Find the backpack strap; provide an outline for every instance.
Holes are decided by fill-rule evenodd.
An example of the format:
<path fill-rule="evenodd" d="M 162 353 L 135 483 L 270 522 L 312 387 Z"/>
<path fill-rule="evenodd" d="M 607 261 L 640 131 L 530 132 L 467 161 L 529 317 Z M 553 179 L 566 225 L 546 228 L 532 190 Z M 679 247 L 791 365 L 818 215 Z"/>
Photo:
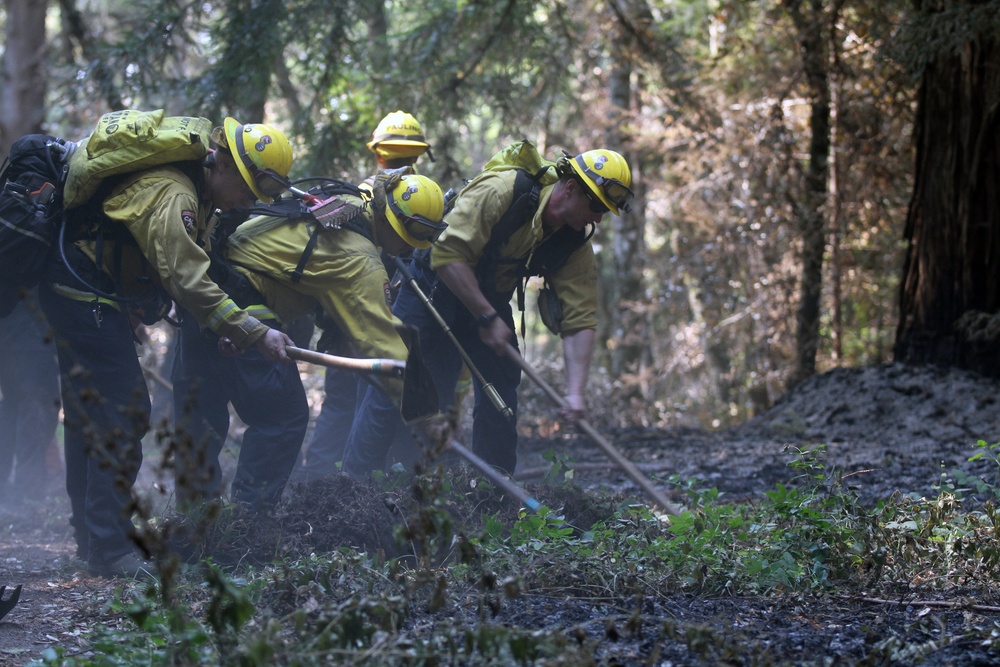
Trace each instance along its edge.
<path fill-rule="evenodd" d="M 319 236 L 329 229 L 343 229 L 359 234 L 374 243 L 371 228 L 361 214 L 364 210 L 364 206 L 356 206 L 344 203 L 346 207 L 338 209 L 339 218 L 334 221 L 327 219 L 320 221 L 313 218 L 308 224 L 314 225 L 305 248 L 291 276 L 292 283 L 297 284 L 301 279 L 308 261 L 318 244 Z"/>
<path fill-rule="evenodd" d="M 578 230 L 565 226 L 559 229 L 548 237 L 537 247 L 520 267 L 516 290 L 518 307 L 522 314 L 521 335 L 524 336 L 525 284 L 531 276 L 541 276 L 545 282 L 545 288 L 551 289 L 548 284 L 548 278 L 564 266 L 571 256 L 591 238 L 596 230 L 596 225 L 590 225 L 589 228 Z"/>
<path fill-rule="evenodd" d="M 524 336 L 525 285 L 530 276 L 540 276 L 546 279 L 561 268 L 575 251 L 584 245 L 593 235 L 596 230 L 595 226 L 578 231 L 566 226 L 557 230 L 542 241 L 526 258 L 502 258 L 501 250 L 517 230 L 529 222 L 537 212 L 542 184 L 542 177 L 549 171 L 547 167 L 534 174 L 519 169 L 515 181 L 513 202 L 493 228 L 476 269 L 477 279 L 484 294 L 488 299 L 509 300 L 512 293 L 500 294 L 496 287 L 496 273 L 501 264 L 516 265 L 516 285 L 517 303 L 521 316 L 520 335 Z"/>
<path fill-rule="evenodd" d="M 496 295 L 496 273 L 500 264 L 518 260 L 504 260 L 501 256 L 501 249 L 508 242 L 515 232 L 529 222 L 537 212 L 542 185 L 541 180 L 547 168 L 533 174 L 518 168 L 516 173 L 512 203 L 493 227 L 476 268 L 476 277 L 481 289 L 486 296 Z"/>
<path fill-rule="evenodd" d="M 269 204 L 258 204 L 248 210 L 248 215 L 259 215 L 284 218 L 290 221 L 303 221 L 313 226 L 309 239 L 291 275 L 292 284 L 298 284 L 303 277 L 305 268 L 318 243 L 319 237 L 326 229 L 345 229 L 359 234 L 372 241 L 373 237 L 369 226 L 361 215 L 365 207 L 350 204 L 340 199 L 338 195 L 349 195 L 362 198 L 361 190 L 357 186 L 338 179 L 317 177 L 295 181 L 299 183 L 306 181 L 320 181 L 320 184 L 309 189 L 307 193 L 324 200 L 318 207 L 310 207 L 299 197 L 283 197 Z"/>

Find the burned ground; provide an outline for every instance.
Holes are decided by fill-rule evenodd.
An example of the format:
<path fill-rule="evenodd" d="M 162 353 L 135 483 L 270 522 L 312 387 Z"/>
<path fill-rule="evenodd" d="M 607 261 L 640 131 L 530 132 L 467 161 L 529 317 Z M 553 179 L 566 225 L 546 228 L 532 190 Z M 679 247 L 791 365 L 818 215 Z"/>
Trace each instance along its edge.
<path fill-rule="evenodd" d="M 946 484 L 958 485 L 976 476 L 998 483 L 995 463 L 969 460 L 977 441 L 1000 442 L 1000 408 L 996 382 L 958 371 L 891 365 L 860 369 L 840 369 L 809 379 L 763 414 L 739 426 L 721 431 L 629 429 L 606 433 L 611 441 L 677 503 L 684 504 L 683 486 L 716 487 L 727 502 L 755 502 L 776 485 L 807 483 L 791 464 L 807 450 L 825 449 L 818 461 L 867 505 L 900 493 L 932 497 Z M 497 598 L 490 621 L 508 627 L 565 630 L 569 651 L 579 650 L 584 664 L 903 664 L 956 665 L 995 664 L 997 657 L 974 639 L 999 621 L 1000 596 L 977 586 L 934 588 L 932 593 L 903 581 L 888 595 L 855 590 L 749 596 L 703 595 L 665 590 L 628 599 L 604 598 L 565 586 L 558 595 L 534 593 L 530 587 L 532 573 L 524 573 L 526 588 L 519 596 Z M 291 487 L 284 507 L 272 521 L 228 521 L 226 531 L 206 533 L 189 556 L 210 555 L 224 565 L 289 559 L 345 548 L 359 548 L 391 558 L 409 554 L 436 558 L 420 540 L 433 527 L 414 525 L 421 515 L 413 510 L 435 490 L 406 481 L 365 484 L 338 477 Z M 21 602 L 0 624 L 0 665 L 20 665 L 37 658 L 44 646 L 60 645 L 73 652 L 86 650 L 85 630 L 98 622 L 106 623 L 116 583 L 86 576 L 75 568 L 65 498 L 0 512 L 0 585 L 25 584 Z M 601 450 L 579 435 L 554 438 L 524 438 L 517 478 L 530 492 L 581 529 L 611 516 L 619 505 L 644 500 L 636 485 L 610 464 Z M 450 483 L 466 485 L 445 504 L 457 540 L 480 529 L 484 514 L 512 522 L 516 509 L 501 494 L 470 476 Z M 572 582 L 572 574 L 548 563 L 545 578 Z M 260 602 L 275 609 L 300 603 L 293 595 Z M 565 481 L 564 468 L 573 468 L 572 484 L 553 484 L 553 476 Z M 421 609 L 417 621 L 433 622 L 433 612 Z M 891 653 L 891 645 L 908 648 Z"/>

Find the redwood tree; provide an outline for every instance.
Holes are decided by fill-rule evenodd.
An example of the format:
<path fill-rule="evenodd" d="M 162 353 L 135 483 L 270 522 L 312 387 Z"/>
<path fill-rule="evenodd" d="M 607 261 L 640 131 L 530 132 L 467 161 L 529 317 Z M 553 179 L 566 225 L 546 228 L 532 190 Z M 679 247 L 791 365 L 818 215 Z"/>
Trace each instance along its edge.
<path fill-rule="evenodd" d="M 1000 28 L 996 17 L 1000 10 L 999 2 L 914 0 L 917 11 L 912 40 L 930 49 L 922 68 L 916 125 L 917 153 L 914 189 L 905 229 L 907 248 L 900 291 L 900 317 L 895 347 L 896 360 L 957 365 L 992 374 L 999 373 L 995 331 L 1000 309 L 1000 132 Z"/>

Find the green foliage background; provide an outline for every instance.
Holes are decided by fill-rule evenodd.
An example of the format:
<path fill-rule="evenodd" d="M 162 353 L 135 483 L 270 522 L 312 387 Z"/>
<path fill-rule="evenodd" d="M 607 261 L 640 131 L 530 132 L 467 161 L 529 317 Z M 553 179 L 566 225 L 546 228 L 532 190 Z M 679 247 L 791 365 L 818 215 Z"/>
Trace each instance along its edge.
<path fill-rule="evenodd" d="M 599 424 L 722 425 L 742 420 L 768 407 L 786 390 L 793 358 L 799 274 L 800 216 L 809 141 L 802 54 L 789 13 L 795 7 L 815 21 L 836 18 L 828 63 L 835 107 L 832 166 L 837 188 L 824 210 L 828 228 L 818 368 L 888 362 L 895 328 L 901 233 L 912 179 L 912 122 L 920 54 L 913 53 L 915 19 L 907 2 L 820 2 L 696 0 L 552 0 L 365 2 L 358 0 L 59 1 L 49 8 L 49 132 L 82 136 L 101 113 L 120 105 L 277 123 L 287 131 L 296 146 L 295 176 L 328 175 L 360 180 L 375 168 L 365 144 L 381 116 L 400 107 L 417 115 L 432 143 L 436 161 L 422 160 L 419 168 L 446 187 L 460 187 L 491 154 L 513 139 L 531 138 L 550 156 L 605 146 L 624 152 L 633 165 L 638 202 L 633 216 L 604 223 L 597 238 L 606 295 L 599 334 L 604 371 L 595 371 L 595 391 L 609 398 Z M 559 350 L 529 313 L 529 348 L 541 363 Z M 82 29 L 70 23 L 75 9 Z"/>

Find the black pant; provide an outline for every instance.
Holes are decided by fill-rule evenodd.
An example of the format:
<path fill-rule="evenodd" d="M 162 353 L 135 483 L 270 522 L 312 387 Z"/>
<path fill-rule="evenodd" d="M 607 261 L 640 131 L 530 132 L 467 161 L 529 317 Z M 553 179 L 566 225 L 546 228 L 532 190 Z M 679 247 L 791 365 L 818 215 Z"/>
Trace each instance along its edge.
<path fill-rule="evenodd" d="M 233 500 L 244 503 L 256 510 L 271 510 L 278 502 L 296 462 L 308 425 L 309 407 L 296 365 L 271 362 L 254 349 L 228 358 L 217 351 L 217 336 L 201 334 L 192 315 L 185 314 L 177 340 L 177 352 L 172 373 L 175 418 L 180 446 L 175 454 L 175 475 L 178 500 L 191 502 L 219 496 L 223 490 L 219 456 L 225 443 L 230 423 L 229 402 L 246 425 L 231 493 Z"/>
<path fill-rule="evenodd" d="M 474 377 L 474 396 L 472 444 L 474 452 L 487 462 L 512 474 L 517 462 L 517 432 L 516 428 L 517 390 L 521 375 L 520 367 L 507 356 L 500 356 L 480 340 L 478 328 L 470 313 L 443 284 L 438 283 L 433 292 L 433 304 L 485 380 L 492 384 L 508 407 L 514 412 L 514 419 L 506 419 L 488 399 L 480 382 Z M 462 362 L 461 354 L 408 282 L 401 288 L 393 307 L 393 313 L 405 323 L 418 328 L 422 355 L 432 376 L 439 399 L 444 403 L 453 401 Z M 345 454 L 344 469 L 353 476 L 360 476 L 383 466 L 388 446 L 397 430 L 403 427 L 398 407 L 381 392 L 370 388 L 359 406 Z M 426 294 L 436 282 L 433 272 L 411 261 L 410 270 Z M 514 327 L 511 304 L 498 299 L 493 304 L 501 318 L 513 331 Z"/>
<path fill-rule="evenodd" d="M 10 499 L 42 499 L 53 487 L 46 466 L 46 456 L 53 442 L 59 419 L 59 370 L 54 344 L 49 340 L 48 325 L 38 305 L 36 292 L 32 291 L 26 298 L 20 299 L 11 313 L 0 319 L 0 389 L 3 395 L 0 405 L 0 498 L 6 491 Z M 13 468 L 13 479 L 9 490 L 5 486 Z"/>
<path fill-rule="evenodd" d="M 73 299 L 55 293 L 47 283 L 39 288 L 39 302 L 55 336 L 61 374 L 61 392 L 64 410 L 66 481 L 79 553 L 92 561 L 111 561 L 132 550 L 132 489 L 142 462 L 141 440 L 149 426 L 150 401 L 147 388 L 135 350 L 133 332 L 127 315 L 112 306 Z"/>

